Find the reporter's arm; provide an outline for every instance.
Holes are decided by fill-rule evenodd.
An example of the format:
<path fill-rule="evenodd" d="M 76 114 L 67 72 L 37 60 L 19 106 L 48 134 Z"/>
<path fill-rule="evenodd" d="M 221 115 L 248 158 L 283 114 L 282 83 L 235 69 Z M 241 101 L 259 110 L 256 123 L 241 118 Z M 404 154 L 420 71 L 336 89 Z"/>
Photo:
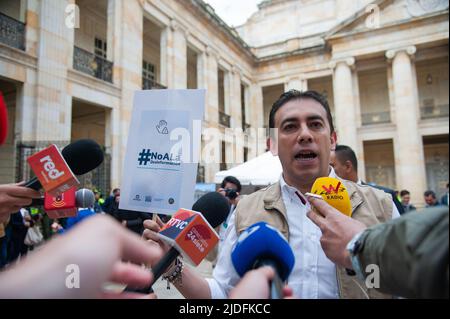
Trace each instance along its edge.
<path fill-rule="evenodd" d="M 39 192 L 30 188 L 24 187 L 23 183 L 0 185 L 0 222 L 6 221 L 9 217 L 9 215 L 20 210 L 20 208 L 30 205 L 33 199 L 42 197 Z"/>
<path fill-rule="evenodd" d="M 75 227 L 64 236 L 53 239 L 40 250 L 32 254 L 16 266 L 0 275 L 0 297 L 5 298 L 85 298 L 112 297 L 102 291 L 102 286 L 105 282 L 110 281 L 138 286 L 144 286 L 149 284 L 152 278 L 151 274 L 146 270 L 140 267 L 141 263 L 152 264 L 162 256 L 162 251 L 157 247 L 153 247 L 134 234 L 124 229 L 109 217 L 99 215 L 88 219 Z M 70 288 L 71 274 L 72 269 L 79 269 L 79 288 Z M 128 260 L 136 264 L 124 264 L 120 260 Z M 127 298 L 126 294 L 120 296 Z"/>
<path fill-rule="evenodd" d="M 369 228 L 361 234 L 360 241 L 362 246 L 358 257 L 363 275 L 367 276 L 364 271 L 368 265 L 374 264 L 379 266 L 380 272 L 380 290 L 386 292 L 410 298 L 449 298 L 449 272 L 448 263 L 449 241 L 449 215 L 448 207 L 440 207 L 417 212 L 411 212 L 401 218 Z"/>
<path fill-rule="evenodd" d="M 188 299 L 210 299 L 211 297 L 209 286 L 206 280 L 193 270 L 186 264 L 182 273 L 182 279 L 181 284 L 176 284 L 175 286 L 184 297 Z M 164 225 L 158 216 L 155 220 L 144 220 L 144 228 L 143 236 L 148 242 L 154 246 L 161 247 L 165 253 L 171 248 L 159 239 L 157 235 L 163 225 Z"/>

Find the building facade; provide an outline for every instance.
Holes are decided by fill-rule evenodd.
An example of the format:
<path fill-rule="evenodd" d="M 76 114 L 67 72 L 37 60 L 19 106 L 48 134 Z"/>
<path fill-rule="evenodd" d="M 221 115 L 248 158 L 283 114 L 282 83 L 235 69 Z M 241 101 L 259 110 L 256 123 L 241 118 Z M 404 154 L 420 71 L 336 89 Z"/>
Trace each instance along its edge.
<path fill-rule="evenodd" d="M 230 28 L 202 0 L 1 0 L 0 5 L 0 88 L 6 99 L 10 120 L 8 142 L 0 151 L 0 183 L 12 182 L 30 175 L 24 161 L 29 154 L 51 142 L 63 145 L 80 138 L 92 138 L 104 146 L 107 159 L 101 169 L 85 178 L 84 183 L 107 190 L 120 184 L 135 90 L 164 88 L 183 89 L 207 89 L 204 128 L 215 128 L 226 138 L 212 142 L 206 133 L 203 137 L 204 152 L 219 154 L 215 163 L 200 163 L 199 181 L 212 182 L 217 171 L 243 162 L 264 152 L 264 135 L 257 129 L 267 127 L 270 105 L 287 89 L 313 89 L 328 96 L 332 109 L 339 142 L 353 147 L 358 155 L 361 179 L 398 189 L 410 189 L 414 202 L 422 203 L 422 192 L 429 188 L 443 194 L 448 178 L 448 1 L 428 0 L 274 0 L 261 2 L 258 11 L 242 26 Z M 228 130 L 245 131 L 246 143 L 236 143 L 235 137 L 226 135 Z"/>

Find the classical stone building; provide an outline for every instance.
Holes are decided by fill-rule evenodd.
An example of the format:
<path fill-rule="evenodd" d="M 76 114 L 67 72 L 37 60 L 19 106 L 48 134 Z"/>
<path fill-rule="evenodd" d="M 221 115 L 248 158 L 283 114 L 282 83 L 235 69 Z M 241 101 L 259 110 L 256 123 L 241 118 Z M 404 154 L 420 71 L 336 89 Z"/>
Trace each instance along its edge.
<path fill-rule="evenodd" d="M 361 178 L 397 189 L 409 188 L 416 203 L 421 202 L 423 191 L 429 187 L 443 194 L 448 178 L 448 112 L 449 108 L 448 79 L 448 0 L 270 0 L 261 2 L 259 9 L 244 25 L 232 29 L 221 20 L 210 6 L 199 0 L 0 0 L 0 89 L 6 97 L 10 119 L 9 139 L 0 151 L 0 184 L 28 176 L 25 157 L 51 141 L 64 145 L 75 139 L 90 137 L 102 144 L 108 155 L 104 165 L 83 182 L 106 189 L 120 185 L 134 92 L 141 89 L 170 88 L 207 88 L 204 128 L 213 127 L 225 132 L 226 128 L 253 129 L 266 127 L 271 104 L 284 91 L 291 88 L 316 90 L 328 96 L 334 114 L 339 142 L 353 147 L 358 154 Z M 248 144 L 236 144 L 233 138 L 216 143 L 215 148 L 220 151 L 219 163 L 201 165 L 199 179 L 210 183 L 218 169 L 252 158 L 266 150 L 257 142 L 262 140 L 254 131 L 248 134 Z"/>

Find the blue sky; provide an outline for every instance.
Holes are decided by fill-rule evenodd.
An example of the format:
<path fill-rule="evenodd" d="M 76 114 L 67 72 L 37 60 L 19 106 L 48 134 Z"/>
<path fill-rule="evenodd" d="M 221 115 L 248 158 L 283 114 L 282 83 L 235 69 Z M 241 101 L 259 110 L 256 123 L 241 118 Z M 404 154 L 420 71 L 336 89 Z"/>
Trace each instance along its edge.
<path fill-rule="evenodd" d="M 214 8 L 216 13 L 230 26 L 238 26 L 244 23 L 251 15 L 257 11 L 257 4 L 263 0 L 203 0 L 210 4 Z"/>

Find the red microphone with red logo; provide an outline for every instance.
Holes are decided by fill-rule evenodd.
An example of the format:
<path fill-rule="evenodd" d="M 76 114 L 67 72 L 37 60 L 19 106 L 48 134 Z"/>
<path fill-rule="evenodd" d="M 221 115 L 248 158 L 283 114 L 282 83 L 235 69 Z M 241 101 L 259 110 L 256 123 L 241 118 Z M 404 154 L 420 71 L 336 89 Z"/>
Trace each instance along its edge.
<path fill-rule="evenodd" d="M 24 186 L 38 190 L 42 188 L 51 195 L 57 196 L 80 183 L 75 176 L 82 175 L 98 167 L 104 161 L 104 154 L 99 144 L 92 140 L 88 139 L 84 139 L 73 142 L 67 146 L 60 153 L 56 146 L 52 145 L 45 149 L 33 155 L 27 159 L 36 177 L 27 182 Z"/>
<path fill-rule="evenodd" d="M 77 215 L 76 194 L 76 188 L 74 187 L 59 195 L 55 196 L 50 195 L 45 193 L 44 204 L 44 209 L 48 216 L 52 219 L 56 219 L 70 217 L 74 217 Z"/>
<path fill-rule="evenodd" d="M 37 199 L 33 199 L 32 204 L 27 207 L 43 206 L 44 210 L 51 219 L 56 219 L 68 217 L 75 217 L 78 213 L 78 208 L 86 208 L 93 207 L 95 203 L 95 197 L 94 193 L 90 190 L 85 188 L 75 191 L 75 188 L 72 188 L 58 196 L 53 196 L 47 193 L 45 193 L 44 197 Z"/>
<path fill-rule="evenodd" d="M 27 160 L 31 168 L 35 174 L 45 192 L 51 195 L 57 196 L 61 196 L 71 188 L 78 185 L 79 181 L 72 172 L 56 145 L 52 145 L 47 148 L 29 157 Z"/>

